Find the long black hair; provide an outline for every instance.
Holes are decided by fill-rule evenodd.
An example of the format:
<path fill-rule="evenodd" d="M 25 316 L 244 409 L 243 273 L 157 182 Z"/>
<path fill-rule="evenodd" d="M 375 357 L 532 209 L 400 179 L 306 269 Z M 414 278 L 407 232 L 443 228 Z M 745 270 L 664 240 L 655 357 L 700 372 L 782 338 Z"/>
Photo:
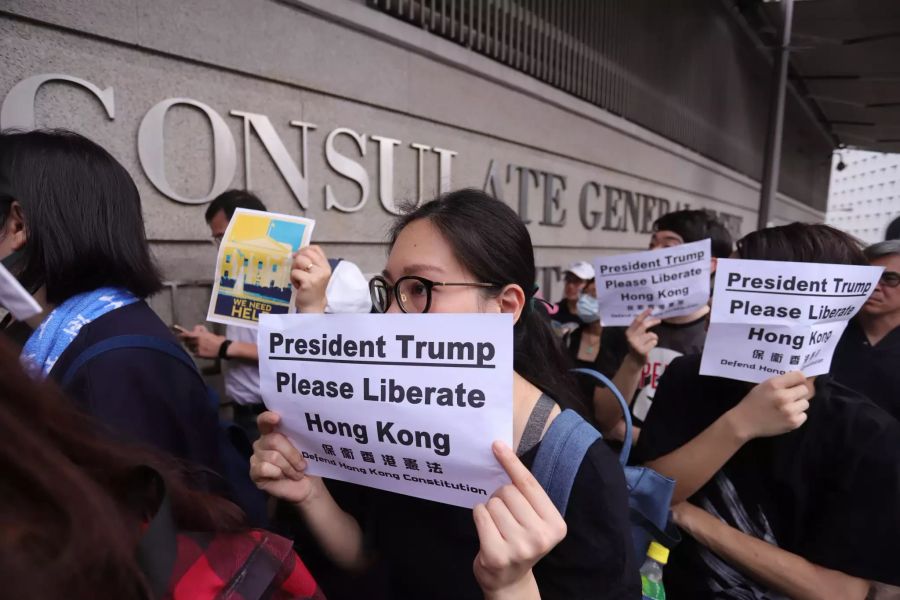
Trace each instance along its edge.
<path fill-rule="evenodd" d="M 495 288 L 488 288 L 485 293 L 498 293 L 506 285 L 517 284 L 525 291 L 526 304 L 514 329 L 514 369 L 520 375 L 554 399 L 563 407 L 583 411 L 571 376 L 568 372 L 570 364 L 548 322 L 533 306 L 536 275 L 533 247 L 529 233 L 514 211 L 500 201 L 477 189 L 461 189 L 441 196 L 407 212 L 396 220 L 390 232 L 389 241 L 392 249 L 402 229 L 414 221 L 426 219 L 438 229 L 452 248 L 456 259 L 479 281 L 497 284 Z"/>
<path fill-rule="evenodd" d="M 141 299 L 158 291 L 162 284 L 147 243 L 138 190 L 125 168 L 103 148 L 81 135 L 63 130 L 40 130 L 27 132 L 0 132 L 0 226 L 7 220 L 13 202 L 17 200 L 23 210 L 27 237 L 22 257 L 14 268 L 15 274 L 27 289 L 45 286 L 48 301 L 56 305 L 77 294 L 107 285 L 125 287 Z"/>

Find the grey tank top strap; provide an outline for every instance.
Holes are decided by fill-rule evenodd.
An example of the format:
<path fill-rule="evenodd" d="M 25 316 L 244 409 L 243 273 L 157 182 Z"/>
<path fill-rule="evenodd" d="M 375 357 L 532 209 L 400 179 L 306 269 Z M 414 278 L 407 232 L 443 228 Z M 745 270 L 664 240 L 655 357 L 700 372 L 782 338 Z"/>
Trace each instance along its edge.
<path fill-rule="evenodd" d="M 528 420 L 526 424 L 516 452 L 517 456 L 521 456 L 537 445 L 541 439 L 544 428 L 555 403 L 548 395 L 542 394 L 529 416 Z"/>

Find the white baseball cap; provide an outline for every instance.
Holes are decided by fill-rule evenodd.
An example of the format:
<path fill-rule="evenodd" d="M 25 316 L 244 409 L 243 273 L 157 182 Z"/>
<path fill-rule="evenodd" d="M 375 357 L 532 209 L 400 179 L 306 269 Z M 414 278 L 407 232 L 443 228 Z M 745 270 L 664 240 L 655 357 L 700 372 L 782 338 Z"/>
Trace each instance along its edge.
<path fill-rule="evenodd" d="M 590 263 L 583 261 L 577 261 L 570 265 L 565 272 L 570 273 L 583 280 L 587 281 L 595 278 L 595 271 Z"/>

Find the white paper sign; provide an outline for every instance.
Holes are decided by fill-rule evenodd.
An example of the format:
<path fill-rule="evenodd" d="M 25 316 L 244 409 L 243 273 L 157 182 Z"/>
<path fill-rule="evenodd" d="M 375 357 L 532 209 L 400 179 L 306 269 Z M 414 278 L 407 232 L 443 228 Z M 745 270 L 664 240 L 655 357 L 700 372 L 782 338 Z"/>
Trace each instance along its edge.
<path fill-rule="evenodd" d="M 22 321 L 41 313 L 42 308 L 26 290 L 21 285 L 15 277 L 0 263 L 0 304 L 10 312 L 16 320 Z"/>
<path fill-rule="evenodd" d="M 656 250 L 612 256 L 601 256 L 594 259 L 597 295 L 602 324 L 609 326 L 629 326 L 634 318 L 648 308 L 653 310 L 652 314 L 660 318 L 669 318 L 691 314 L 708 303 L 710 292 L 710 268 L 711 258 L 710 239 Z"/>
<path fill-rule="evenodd" d="M 510 314 L 469 314 L 307 315 L 261 315 L 258 334 L 261 390 L 266 406 L 282 416 L 282 430 L 308 460 L 308 473 L 469 508 L 484 501 L 509 479 L 490 449 L 494 440 L 512 444 L 513 321 Z"/>
<path fill-rule="evenodd" d="M 789 371 L 802 371 L 807 377 L 829 372 L 834 350 L 848 322 L 861 308 L 877 284 L 883 268 L 875 267 L 728 259 L 719 259 L 710 322 L 703 352 L 700 373 L 757 383 Z"/>

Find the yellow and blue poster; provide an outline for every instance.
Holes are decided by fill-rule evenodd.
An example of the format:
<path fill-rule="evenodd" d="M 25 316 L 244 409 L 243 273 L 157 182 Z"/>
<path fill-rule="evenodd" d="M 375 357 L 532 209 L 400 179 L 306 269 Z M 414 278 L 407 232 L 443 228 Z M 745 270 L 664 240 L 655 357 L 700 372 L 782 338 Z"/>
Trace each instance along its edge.
<path fill-rule="evenodd" d="M 210 321 L 247 327 L 257 327 L 260 314 L 284 314 L 294 312 L 293 289 L 290 280 L 290 270 L 293 254 L 309 243 L 315 223 L 313 219 L 238 208 L 230 221 L 220 245 L 207 319 Z"/>

